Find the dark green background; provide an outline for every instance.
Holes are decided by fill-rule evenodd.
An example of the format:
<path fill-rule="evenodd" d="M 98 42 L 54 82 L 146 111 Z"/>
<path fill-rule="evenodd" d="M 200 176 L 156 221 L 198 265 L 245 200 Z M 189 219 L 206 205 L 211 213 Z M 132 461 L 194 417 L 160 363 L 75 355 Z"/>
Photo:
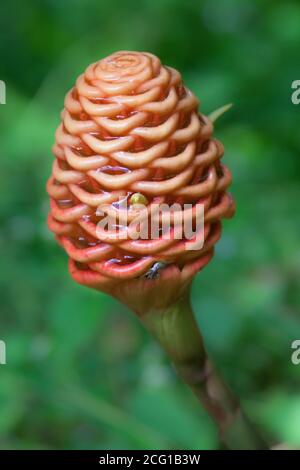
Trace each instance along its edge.
<path fill-rule="evenodd" d="M 163 62 L 180 70 L 186 83 L 200 98 L 202 112 L 207 113 L 228 102 L 235 102 L 235 107 L 217 122 L 216 135 L 226 145 L 225 161 L 235 175 L 232 191 L 237 202 L 237 216 L 224 224 L 224 233 L 213 262 L 195 279 L 192 299 L 210 353 L 254 421 L 270 439 L 300 446 L 300 367 L 291 363 L 291 341 L 300 339 L 299 292 L 300 255 L 299 177 L 300 173 L 300 108 L 291 103 L 291 82 L 300 78 L 299 60 L 300 40 L 300 2 L 189 0 L 89 1 L 75 0 L 13 1 L 0 2 L 0 78 L 7 83 L 7 105 L 0 105 L 1 145 L 0 205 L 1 227 L 1 299 L 0 336 L 7 344 L 7 365 L 0 367 L 0 448 L 127 448 L 177 448 L 192 449 L 219 448 L 215 428 L 188 390 L 180 384 L 164 356 L 135 318 L 121 305 L 106 296 L 74 284 L 68 276 L 66 256 L 55 243 L 45 224 L 48 207 L 45 185 L 52 163 L 51 147 L 65 93 L 89 63 L 120 49 L 147 50 L 159 55 Z"/>

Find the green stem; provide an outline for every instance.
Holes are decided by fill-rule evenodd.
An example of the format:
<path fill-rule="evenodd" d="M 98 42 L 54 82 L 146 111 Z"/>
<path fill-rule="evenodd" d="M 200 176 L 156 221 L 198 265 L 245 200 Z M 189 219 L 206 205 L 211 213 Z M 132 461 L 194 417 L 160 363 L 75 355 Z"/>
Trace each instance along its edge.
<path fill-rule="evenodd" d="M 246 418 L 241 409 L 238 401 L 217 374 L 207 356 L 202 338 L 195 319 L 190 302 L 190 295 L 187 293 L 176 303 L 165 310 L 151 310 L 141 318 L 146 327 L 159 342 L 172 361 L 179 375 L 190 388 L 215 422 L 218 427 L 221 442 L 229 449 L 267 449 L 266 445 Z"/>

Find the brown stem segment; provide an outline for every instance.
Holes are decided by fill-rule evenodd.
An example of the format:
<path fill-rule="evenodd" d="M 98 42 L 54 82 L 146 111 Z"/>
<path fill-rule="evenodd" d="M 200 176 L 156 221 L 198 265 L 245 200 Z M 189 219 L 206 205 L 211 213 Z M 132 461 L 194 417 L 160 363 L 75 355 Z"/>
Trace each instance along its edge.
<path fill-rule="evenodd" d="M 221 442 L 229 449 L 267 449 L 266 445 L 246 418 L 241 409 L 238 401 L 233 395 L 224 382 L 219 378 L 207 356 L 202 338 L 191 307 L 189 291 L 174 304 L 165 310 L 152 310 L 140 318 L 147 328 L 159 342 L 172 361 L 179 375 L 190 388 L 215 422 L 218 427 Z"/>

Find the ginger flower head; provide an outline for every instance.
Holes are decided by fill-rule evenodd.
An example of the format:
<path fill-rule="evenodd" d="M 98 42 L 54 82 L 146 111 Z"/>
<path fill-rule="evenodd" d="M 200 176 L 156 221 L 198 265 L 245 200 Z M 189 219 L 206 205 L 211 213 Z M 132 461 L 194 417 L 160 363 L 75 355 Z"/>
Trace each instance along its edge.
<path fill-rule="evenodd" d="M 230 171 L 220 162 L 223 152 L 223 145 L 212 137 L 213 123 L 198 111 L 199 102 L 192 92 L 185 87 L 178 71 L 162 64 L 157 57 L 149 53 L 120 51 L 89 66 L 66 96 L 61 123 L 56 132 L 56 139 L 53 151 L 55 157 L 52 174 L 47 185 L 51 207 L 48 222 L 57 239 L 69 256 L 69 267 L 72 277 L 79 283 L 108 293 L 120 299 L 138 312 L 151 308 L 162 308 L 174 301 L 190 283 L 194 275 L 208 263 L 221 232 L 221 218 L 233 216 L 234 206 L 232 198 L 226 191 L 231 181 Z M 133 222 L 138 215 L 144 224 L 151 216 L 162 222 L 164 216 L 152 210 L 160 204 L 177 207 L 171 218 L 170 237 L 162 233 L 156 238 L 133 236 Z M 204 207 L 203 245 L 198 249 L 186 249 L 191 240 L 176 236 L 179 218 L 195 225 L 196 209 L 200 205 Z M 104 219 L 116 221 L 108 228 L 102 223 Z"/>

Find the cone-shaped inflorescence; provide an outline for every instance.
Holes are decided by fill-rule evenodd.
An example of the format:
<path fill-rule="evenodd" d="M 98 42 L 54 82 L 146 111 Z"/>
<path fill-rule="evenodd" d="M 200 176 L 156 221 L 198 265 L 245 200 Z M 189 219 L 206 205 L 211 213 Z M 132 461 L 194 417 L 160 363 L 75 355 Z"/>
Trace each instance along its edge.
<path fill-rule="evenodd" d="M 178 72 L 171 67 L 163 66 L 157 57 L 149 53 L 120 51 L 89 66 L 66 96 L 61 123 L 56 132 L 56 140 L 53 150 L 55 157 L 52 174 L 47 186 L 51 201 L 49 226 L 69 256 L 71 275 L 77 282 L 109 293 L 126 302 L 138 312 L 151 300 L 166 305 L 175 300 L 197 271 L 207 264 L 212 257 L 214 246 L 220 236 L 222 217 L 230 217 L 234 211 L 234 202 L 226 191 L 231 181 L 230 171 L 219 162 L 223 154 L 223 145 L 212 137 L 213 123 L 198 111 L 198 99 L 184 85 Z M 197 203 L 204 206 L 205 222 L 203 231 L 204 245 L 196 250 L 186 250 L 186 239 L 175 236 L 175 220 L 171 220 L 171 237 L 161 236 L 154 239 L 131 239 L 130 224 L 138 212 L 139 205 L 143 205 L 143 218 L 153 216 L 152 208 L 163 203 L 177 206 L 176 216 L 188 221 L 194 221 Z M 117 217 L 118 230 L 108 230 L 100 227 L 103 217 Z M 158 297 L 153 290 L 158 270 L 160 279 L 160 289 L 164 286 L 164 294 Z M 127 296 L 132 289 L 139 292 L 141 298 L 129 303 Z"/>

